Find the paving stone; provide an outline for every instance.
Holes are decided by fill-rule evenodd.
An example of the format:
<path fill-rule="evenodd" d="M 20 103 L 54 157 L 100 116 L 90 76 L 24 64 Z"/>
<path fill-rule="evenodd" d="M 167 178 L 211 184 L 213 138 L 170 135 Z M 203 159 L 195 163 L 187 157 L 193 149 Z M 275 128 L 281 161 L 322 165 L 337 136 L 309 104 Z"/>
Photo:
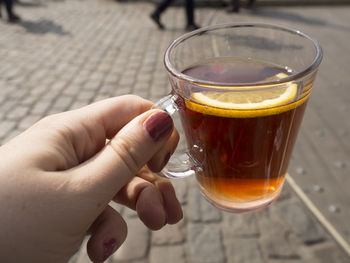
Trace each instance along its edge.
<path fill-rule="evenodd" d="M 163 55 L 170 42 L 183 33 L 182 29 L 184 17 L 183 7 L 172 7 L 166 13 L 167 26 L 170 30 L 159 31 L 150 21 L 148 15 L 154 7 L 148 3 L 119 3 L 115 1 L 84 0 L 84 4 L 77 0 L 51 2 L 32 8 L 19 5 L 15 9 L 28 20 L 36 22 L 39 17 L 50 17 L 54 26 L 33 24 L 31 33 L 27 28 L 0 22 L 0 140 L 4 142 L 18 134 L 38 118 L 47 114 L 80 107 L 93 101 L 112 96 L 132 93 L 144 96 L 155 101 L 169 93 L 171 89 L 163 62 Z M 295 194 L 286 184 L 278 201 L 267 210 L 254 215 L 234 215 L 218 212 L 197 193 L 189 192 L 196 185 L 189 179 L 174 182 L 177 195 L 184 209 L 184 229 L 176 225 L 151 234 L 140 224 L 136 226 L 137 214 L 128 208 L 120 211 L 129 224 L 129 248 L 123 248 L 121 255 L 112 258 L 106 263 L 119 262 L 127 263 L 178 262 L 223 262 L 232 263 L 262 261 L 266 263 L 294 263 L 345 262 L 341 255 L 341 250 L 332 238 L 319 239 L 324 233 L 311 224 L 319 225 L 304 209 L 301 203 L 296 202 Z M 337 65 L 347 65 L 348 43 L 345 20 L 348 16 L 348 7 L 306 7 L 273 7 L 252 12 L 244 10 L 235 16 L 226 14 L 222 9 L 196 9 L 196 19 L 202 25 L 231 21 L 260 21 L 282 23 L 311 32 L 322 40 L 328 59 L 324 60 L 323 82 L 327 83 L 313 92 L 315 96 L 310 106 L 319 111 L 325 121 L 311 129 L 311 136 L 320 139 L 320 145 L 313 145 L 315 151 L 333 135 L 329 127 L 337 127 L 337 140 L 348 146 L 346 134 L 349 130 L 345 115 L 348 109 L 346 101 L 346 78 L 333 76 L 347 76 L 346 66 L 333 67 L 328 61 L 337 61 Z M 314 185 L 319 184 L 325 187 L 325 193 L 330 189 L 318 181 L 319 173 L 313 172 L 312 167 L 323 167 L 321 161 L 308 166 L 301 162 L 299 166 L 306 171 L 300 171 L 292 167 L 290 171 L 305 180 L 310 180 L 313 184 L 304 186 L 312 195 Z M 345 174 L 348 168 L 346 155 L 329 160 L 329 169 L 337 171 L 337 176 Z M 22 106 L 30 108 L 28 113 L 12 122 L 6 119 L 8 114 L 17 114 L 14 109 Z M 332 213 L 331 221 L 338 218 L 348 218 L 346 207 L 342 203 L 340 213 Z M 89 262 L 85 249 L 81 249 L 74 261 Z M 332 97 L 325 93 L 326 88 L 342 95 Z M 326 39 L 334 39 L 334 48 L 327 43 Z M 339 205 L 335 202 L 326 203 L 327 212 L 330 204 Z M 343 125 L 333 123 L 338 117 Z M 343 146 L 332 148 L 335 153 Z M 308 128 L 301 133 L 302 138 L 307 132 Z M 346 185 L 346 179 L 339 183 Z M 321 128 L 322 132 L 314 132 Z"/>
<path fill-rule="evenodd" d="M 138 73 L 137 79 L 138 81 L 143 82 L 150 82 L 152 79 L 152 75 L 148 73 L 140 73 L 139 75 Z"/>
<path fill-rule="evenodd" d="M 289 243 L 288 236 L 290 233 L 288 227 L 281 222 L 275 219 L 266 217 L 268 218 L 260 218 L 259 223 L 259 228 L 261 229 L 260 242 L 262 250 L 262 255 L 263 253 L 265 259 L 267 260 L 271 258 L 274 259 L 281 259 L 285 260 L 294 259 L 299 259 L 300 257 L 297 251 L 297 245 L 290 242 Z"/>
<path fill-rule="evenodd" d="M 124 86 L 128 86 L 133 85 L 135 81 L 134 77 L 127 77 L 123 75 L 119 82 L 119 84 L 121 87 Z"/>
<path fill-rule="evenodd" d="M 109 205 L 115 210 L 119 213 L 122 214 L 124 209 L 125 209 L 125 207 L 119 204 L 114 202 L 115 201 L 111 201 L 110 203 L 109 201 Z"/>
<path fill-rule="evenodd" d="M 227 258 L 229 258 L 229 262 L 236 263 L 234 262 L 245 263 L 263 263 L 265 262 L 263 258 L 259 242 L 256 238 L 230 238 L 230 239 L 224 241 L 225 246 L 225 250 L 227 255 Z"/>
<path fill-rule="evenodd" d="M 198 222 L 217 222 L 221 220 L 221 214 L 222 212 L 217 209 L 213 206 L 207 201 L 205 199 L 202 195 L 198 187 L 192 187 L 189 189 L 188 202 L 189 207 L 188 211 L 189 217 L 191 221 Z"/>
<path fill-rule="evenodd" d="M 35 115 L 28 115 L 20 121 L 18 125 L 18 129 L 23 130 L 27 129 L 32 126 L 35 122 L 39 121 L 43 116 Z"/>
<path fill-rule="evenodd" d="M 147 98 L 151 97 L 149 95 L 149 89 L 145 88 L 140 88 L 139 86 L 135 86 L 134 89 L 135 90 L 135 94 L 137 94 L 137 95 L 147 99 Z"/>
<path fill-rule="evenodd" d="M 200 224 L 194 224 L 190 223 L 188 226 L 188 243 L 191 244 L 188 248 L 189 252 L 189 262 L 198 263 L 224 263 L 226 260 L 224 249 L 224 246 L 222 242 L 222 234 L 219 225 L 209 224 L 204 225 Z"/>
<path fill-rule="evenodd" d="M 128 228 L 128 235 L 126 241 L 112 257 L 112 259 L 118 261 L 122 261 L 140 259 L 146 257 L 148 249 L 149 231 L 141 222 L 138 218 L 129 218 L 127 222 Z"/>
<path fill-rule="evenodd" d="M 281 202 L 283 200 L 291 198 L 291 195 L 292 197 L 294 193 L 292 189 L 288 183 L 286 182 L 285 181 L 281 192 L 278 198 L 275 202 L 275 203 L 277 202 Z"/>
<path fill-rule="evenodd" d="M 147 92 L 148 94 L 149 90 L 150 84 L 145 82 L 137 82 L 136 84 L 135 82 L 134 88 L 135 92 Z"/>
<path fill-rule="evenodd" d="M 137 218 L 138 216 L 136 211 L 129 208 L 125 208 L 123 211 L 123 216 L 125 216 L 127 218 Z"/>
<path fill-rule="evenodd" d="M 89 76 L 89 80 L 93 82 L 100 82 L 98 83 L 102 82 L 103 78 L 104 80 L 105 74 L 100 72 L 99 72 L 95 72 Z"/>
<path fill-rule="evenodd" d="M 14 100 L 6 100 L 5 102 L 0 105 L 0 111 L 4 113 L 6 113 L 13 109 L 18 103 Z"/>
<path fill-rule="evenodd" d="M 110 67 L 111 68 L 113 63 L 111 62 L 107 63 L 109 62 L 105 61 L 102 64 L 101 63 L 97 69 L 97 73 L 98 71 L 102 76 L 102 78 L 104 81 L 106 74 L 107 73 L 110 71 Z"/>
<path fill-rule="evenodd" d="M 72 79 L 71 84 L 78 85 L 83 84 L 87 82 L 87 79 L 89 75 L 88 73 L 83 73 L 81 72 L 79 73 Z"/>
<path fill-rule="evenodd" d="M 51 89 L 54 90 L 61 91 L 67 86 L 67 82 L 65 81 L 59 80 L 61 81 L 56 81 L 56 82 L 52 84 Z"/>
<path fill-rule="evenodd" d="M 297 200 L 291 200 L 287 201 L 279 202 L 271 209 L 277 209 L 281 217 L 288 223 L 296 234 L 307 244 L 312 244 L 324 241 L 327 238 L 324 229 L 320 227 L 307 209 Z"/>
<path fill-rule="evenodd" d="M 113 91 L 112 96 L 119 96 L 123 95 L 132 94 L 132 86 L 127 86 L 121 87 L 123 86 L 118 86 L 118 88 L 117 88 Z M 137 95 L 136 93 L 135 95 Z"/>
<path fill-rule="evenodd" d="M 165 263 L 163 262 L 170 263 L 176 263 L 185 262 L 185 250 L 183 246 L 181 245 L 176 245 L 174 246 L 165 246 L 167 247 L 152 246 L 150 253 L 149 261 L 152 263 Z"/>
<path fill-rule="evenodd" d="M 84 84 L 84 89 L 92 91 L 97 91 L 99 88 L 101 84 L 101 82 L 95 81 L 89 81 Z"/>
<path fill-rule="evenodd" d="M 69 109 L 71 110 L 76 109 L 78 109 L 87 105 L 87 102 L 81 101 L 74 101 L 72 105 L 71 105 Z"/>
<path fill-rule="evenodd" d="M 23 106 L 19 106 L 19 105 L 15 107 L 10 111 L 8 113 L 6 116 L 7 119 L 12 120 L 19 120 L 24 117 L 28 113 L 29 109 L 29 107 Z"/>
<path fill-rule="evenodd" d="M 98 94 L 103 94 L 108 96 L 112 96 L 113 93 L 117 86 L 117 84 L 108 83 L 104 83 L 101 88 L 98 92 Z"/>
<path fill-rule="evenodd" d="M 346 253 L 342 250 L 338 249 L 334 243 L 327 242 L 319 245 L 313 246 L 313 252 L 315 256 L 316 260 L 315 262 L 322 263 L 334 262 L 339 263 L 346 263 L 350 262 L 350 257 L 346 255 Z"/>
<path fill-rule="evenodd" d="M 91 102 L 91 103 L 103 100 L 110 98 L 111 97 L 104 94 L 99 94 L 95 96 Z"/>
<path fill-rule="evenodd" d="M 44 100 L 49 100 L 54 101 L 60 97 L 60 91 L 54 90 L 49 90 L 45 92 L 46 93 L 40 98 Z"/>
<path fill-rule="evenodd" d="M 17 124 L 15 121 L 5 120 L 4 120 L 0 122 L 0 138 L 4 137 L 5 136 L 13 129 L 14 129 Z"/>
<path fill-rule="evenodd" d="M 174 225 L 168 225 L 164 227 L 160 230 L 152 232 L 152 237 L 151 244 L 154 245 L 169 245 L 183 243 L 185 239 L 184 219 L 181 222 Z"/>
<path fill-rule="evenodd" d="M 255 214 L 235 214 L 225 213 L 224 216 L 223 228 L 225 229 L 224 234 L 224 238 L 241 237 L 259 237 L 260 233 L 260 230 L 258 224 L 259 217 Z"/>
<path fill-rule="evenodd" d="M 28 96 L 26 93 L 26 95 L 21 101 L 21 105 L 28 106 L 30 107 L 37 102 L 37 98 L 33 96 Z"/>
<path fill-rule="evenodd" d="M 114 73 L 110 72 L 112 73 L 108 74 L 106 78 L 104 79 L 104 83 L 110 83 L 115 84 L 119 81 L 120 77 L 120 74 L 118 73 Z"/>
<path fill-rule="evenodd" d="M 91 261 L 86 252 L 86 245 L 88 241 L 88 238 L 85 238 L 83 243 L 80 249 L 80 254 L 79 252 L 77 253 L 72 257 L 68 263 L 82 263 L 91 262 Z"/>
<path fill-rule="evenodd" d="M 50 115 L 57 114 L 62 112 L 62 109 L 56 108 L 52 108 L 48 110 L 46 114 L 46 115 Z"/>
<path fill-rule="evenodd" d="M 30 92 L 31 96 L 35 96 L 39 97 L 41 95 L 45 94 L 47 90 L 47 86 L 42 84 L 36 83 L 31 82 L 33 83 L 27 83 L 27 88 L 30 88 Z"/>
<path fill-rule="evenodd" d="M 83 90 L 81 86 L 77 84 L 73 83 L 71 83 L 62 91 L 62 95 L 70 96 L 72 97 L 76 97 L 78 93 L 79 94 Z"/>
<path fill-rule="evenodd" d="M 27 96 L 28 92 L 29 91 L 25 88 L 22 88 L 18 86 L 12 91 L 10 93 L 9 91 L 8 98 L 19 100 L 22 100 Z"/>
<path fill-rule="evenodd" d="M 60 96 L 55 102 L 52 107 L 54 110 L 65 111 L 67 110 L 72 103 L 73 102 L 73 98 L 69 96 Z"/>
<path fill-rule="evenodd" d="M 187 202 L 187 196 L 189 185 L 189 181 L 186 177 L 186 179 L 178 180 L 173 180 L 172 183 L 175 189 L 176 194 L 177 198 L 181 204 L 186 204 Z"/>
<path fill-rule="evenodd" d="M 0 136 L 0 143 L 3 144 L 7 142 L 17 136 L 24 131 L 22 130 L 18 129 L 14 129 L 12 130 L 8 133 L 7 133 L 5 137 L 4 136 L 2 140 Z"/>
<path fill-rule="evenodd" d="M 41 115 L 43 115 L 51 106 L 51 101 L 47 100 L 49 101 L 40 101 L 35 104 L 31 111 L 32 114 Z"/>
<path fill-rule="evenodd" d="M 80 91 L 77 95 L 77 99 L 80 100 L 85 101 L 89 101 L 93 100 L 94 97 L 96 92 L 95 91 L 87 90 L 84 90 Z"/>
<path fill-rule="evenodd" d="M 309 261 L 304 261 L 301 259 L 270 259 L 266 262 L 271 263 L 315 263 L 317 262 Z"/>

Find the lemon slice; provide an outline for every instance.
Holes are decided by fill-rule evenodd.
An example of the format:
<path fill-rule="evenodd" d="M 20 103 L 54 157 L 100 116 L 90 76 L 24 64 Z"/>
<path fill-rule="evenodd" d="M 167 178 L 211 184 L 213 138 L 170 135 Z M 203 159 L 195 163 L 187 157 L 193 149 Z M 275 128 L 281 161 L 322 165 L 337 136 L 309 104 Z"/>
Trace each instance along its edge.
<path fill-rule="evenodd" d="M 247 91 L 232 91 L 220 92 L 210 91 L 196 92 L 191 94 L 191 101 L 186 101 L 186 105 L 189 109 L 206 114 L 227 117 L 236 117 L 241 118 L 263 116 L 277 114 L 288 110 L 294 108 L 305 101 L 305 97 L 301 100 L 294 102 L 297 96 L 298 89 L 297 84 L 290 82 L 277 87 L 275 86 L 267 86 L 255 91 L 248 88 Z M 266 80 L 279 79 L 288 76 L 284 73 L 280 73 L 275 76 Z"/>

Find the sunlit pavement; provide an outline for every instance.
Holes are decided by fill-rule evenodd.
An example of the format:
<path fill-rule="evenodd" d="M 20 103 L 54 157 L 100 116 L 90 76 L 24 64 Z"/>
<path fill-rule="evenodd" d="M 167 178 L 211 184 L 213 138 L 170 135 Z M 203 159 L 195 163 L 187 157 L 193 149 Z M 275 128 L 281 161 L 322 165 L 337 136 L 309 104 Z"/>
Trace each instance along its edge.
<path fill-rule="evenodd" d="M 184 210 L 184 218 L 181 223 L 153 232 L 144 227 L 133 211 L 116 206 L 129 225 L 129 235 L 124 245 L 108 261 L 142 263 L 146 262 L 249 263 L 349 262 L 350 258 L 346 253 L 346 245 L 350 242 L 349 209 L 350 192 L 349 169 L 350 165 L 349 78 L 348 64 L 350 60 L 350 6 L 327 6 L 289 7 L 257 6 L 251 10 L 243 8 L 239 14 L 227 14 L 223 8 L 196 8 L 196 22 L 202 26 L 225 22 L 270 22 L 300 29 L 320 40 L 324 50 L 325 55 L 296 146 L 289 172 L 297 185 L 286 184 L 279 200 L 269 208 L 257 214 L 239 215 L 224 213 L 214 208 L 202 198 L 193 178 L 173 182 Z M 0 141 L 5 142 L 27 128 L 43 116 L 79 107 L 108 97 L 131 93 L 156 101 L 168 93 L 170 89 L 162 61 L 165 49 L 175 38 L 184 33 L 185 19 L 183 7 L 170 7 L 162 18 L 167 30 L 159 31 L 149 18 L 154 4 L 142 2 L 119 2 L 103 0 L 37 1 L 31 0 L 16 6 L 16 12 L 23 18 L 20 24 L 8 24 L 3 7 L 0 23 Z M 81 249 L 70 262 L 89 262 L 83 245 Z M 331 232 L 320 216 L 334 228 Z M 296 187 L 306 195 L 301 197 L 295 191 Z M 310 208 L 316 208 L 319 213 L 310 213 Z"/>

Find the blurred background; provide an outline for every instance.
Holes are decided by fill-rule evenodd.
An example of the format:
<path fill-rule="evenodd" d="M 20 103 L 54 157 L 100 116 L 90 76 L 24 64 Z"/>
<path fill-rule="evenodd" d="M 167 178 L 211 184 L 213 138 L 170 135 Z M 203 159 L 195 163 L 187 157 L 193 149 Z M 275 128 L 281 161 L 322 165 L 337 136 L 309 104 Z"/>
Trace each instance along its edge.
<path fill-rule="evenodd" d="M 197 0 L 194 15 L 195 25 L 204 26 L 227 22 L 269 22 L 298 29 L 318 39 L 324 50 L 324 56 L 296 145 L 289 171 L 290 177 L 278 201 L 269 208 L 256 214 L 242 215 L 224 213 L 212 207 L 200 194 L 194 178 L 174 181 L 176 191 L 184 210 L 184 219 L 178 224 L 153 232 L 144 227 L 133 211 L 115 205 L 128 223 L 129 235 L 124 245 L 107 262 L 154 263 L 161 262 L 230 263 L 298 263 L 305 262 L 350 263 L 350 118 L 350 71 L 350 0 L 257 0 L 248 7 L 246 1 L 241 1 L 240 9 L 230 13 L 231 2 L 224 0 Z M 115 0 L 21 0 L 14 2 L 13 13 L 18 19 L 7 15 L 4 1 L 1 7 L 0 32 L 0 142 L 4 143 L 18 134 L 46 115 L 77 108 L 101 99 L 131 93 L 156 101 L 170 91 L 166 72 L 162 63 L 164 51 L 174 39 L 186 32 L 186 17 L 182 2 L 176 2 L 162 14 L 161 19 L 164 29 L 160 30 L 150 17 L 157 1 Z M 83 247 L 72 259 L 70 263 L 90 262 Z"/>

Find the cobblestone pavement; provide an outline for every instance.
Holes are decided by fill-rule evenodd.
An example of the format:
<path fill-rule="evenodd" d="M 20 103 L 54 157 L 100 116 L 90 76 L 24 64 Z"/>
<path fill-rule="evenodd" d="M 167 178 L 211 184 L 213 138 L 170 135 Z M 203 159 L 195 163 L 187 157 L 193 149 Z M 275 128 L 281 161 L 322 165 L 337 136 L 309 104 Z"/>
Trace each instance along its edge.
<path fill-rule="evenodd" d="M 168 80 L 162 62 L 163 53 L 172 40 L 183 33 L 184 16 L 182 8 L 170 8 L 163 17 L 168 30 L 159 32 L 147 17 L 154 7 L 148 3 L 120 3 L 106 0 L 34 1 L 27 0 L 15 9 L 24 19 L 20 25 L 12 25 L 0 20 L 0 142 L 5 142 L 25 129 L 45 115 L 76 108 L 104 98 L 131 93 L 156 101 L 169 92 Z M 143 226 L 133 211 L 116 206 L 126 220 L 129 227 L 129 235 L 125 243 L 108 262 L 156 263 L 160 262 L 227 263 L 299 263 L 304 262 L 347 263 L 350 259 L 325 228 L 307 208 L 287 183 L 282 195 L 274 205 L 260 213 L 247 215 L 236 215 L 221 212 L 210 205 L 200 196 L 194 178 L 174 182 L 178 197 L 184 207 L 184 219 L 181 223 L 153 232 Z M 320 92 L 315 91 L 319 104 L 312 99 L 308 119 L 312 119 L 323 104 L 327 107 L 325 85 L 334 83 L 335 91 L 343 94 L 330 102 L 338 108 L 344 124 L 339 128 L 343 135 L 338 138 L 344 145 L 338 152 L 333 144 L 326 144 L 326 151 L 334 151 L 340 175 L 347 188 L 350 184 L 345 175 L 349 176 L 349 142 L 346 136 L 349 132 L 348 109 L 349 97 L 345 91 L 345 83 L 340 77 L 348 75 L 346 64 L 349 59 L 349 20 L 343 21 L 350 11 L 350 7 L 328 7 L 265 7 L 259 11 L 250 12 L 243 9 L 240 14 L 228 15 L 221 9 L 196 9 L 197 20 L 202 26 L 226 21 L 267 21 L 297 27 L 324 41 L 325 53 L 332 57 L 324 61 L 336 78 L 329 81 L 325 69 L 320 70 Z M 314 127 L 303 129 L 296 151 L 302 155 L 295 156 L 290 170 L 297 182 L 307 182 L 303 190 L 310 192 L 317 183 L 314 178 L 304 175 L 313 172 L 321 172 L 316 160 L 304 163 L 309 156 L 308 139 L 303 134 L 316 138 L 329 135 L 326 130 L 318 129 L 318 136 L 313 136 Z M 333 206 L 333 212 L 340 211 L 329 217 L 343 235 L 347 238 L 349 207 L 344 201 Z M 71 263 L 89 262 L 83 245 L 80 251 L 71 259 Z M 328 203 L 329 191 L 324 192 L 325 199 L 319 198 L 320 208 L 323 212 L 322 202 Z M 326 185 L 322 184 L 315 188 L 318 195 Z M 343 198 L 336 196 L 335 202 Z M 340 191 L 339 195 L 346 194 Z"/>

